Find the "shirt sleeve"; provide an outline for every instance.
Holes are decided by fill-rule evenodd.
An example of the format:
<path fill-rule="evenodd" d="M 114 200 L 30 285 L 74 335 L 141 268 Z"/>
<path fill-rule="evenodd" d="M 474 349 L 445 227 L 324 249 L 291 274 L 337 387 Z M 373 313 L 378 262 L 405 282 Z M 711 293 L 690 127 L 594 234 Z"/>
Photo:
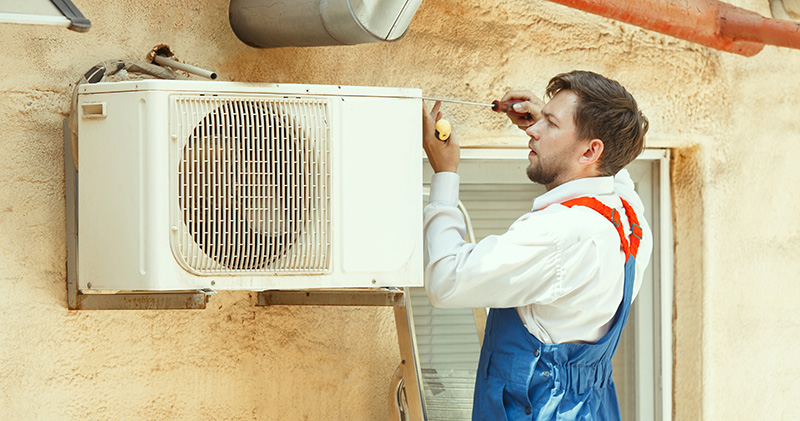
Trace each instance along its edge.
<path fill-rule="evenodd" d="M 551 213 L 542 212 L 526 214 L 516 221 L 506 233 L 485 238 L 477 244 L 465 243 L 464 238 L 466 229 L 463 216 L 458 208 L 458 175 L 454 173 L 436 173 L 431 181 L 430 204 L 424 209 L 425 271 L 425 286 L 432 304 L 441 307 L 514 307 L 532 304 L 548 304 L 563 295 L 563 239 L 558 238 L 549 231 Z"/>

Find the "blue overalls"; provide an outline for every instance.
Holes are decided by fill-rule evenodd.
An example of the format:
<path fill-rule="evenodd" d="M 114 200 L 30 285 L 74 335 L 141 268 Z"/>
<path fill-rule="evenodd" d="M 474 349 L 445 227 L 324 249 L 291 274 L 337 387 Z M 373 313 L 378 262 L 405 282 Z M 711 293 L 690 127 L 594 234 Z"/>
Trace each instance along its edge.
<path fill-rule="evenodd" d="M 598 211 L 613 223 L 620 235 L 622 248 L 626 256 L 623 299 L 615 315 L 612 326 L 605 336 L 593 344 L 543 344 L 527 330 L 514 308 L 491 309 L 487 321 L 484 341 L 479 362 L 473 406 L 473 420 L 621 420 L 612 373 L 612 358 L 617 348 L 622 330 L 627 320 L 632 299 L 635 274 L 635 259 L 642 233 L 638 220 L 629 204 L 623 200 L 623 205 L 631 225 L 630 246 L 624 235 L 618 212 L 593 198 L 581 197 L 561 204 L 569 207 L 577 205 L 589 207 Z"/>

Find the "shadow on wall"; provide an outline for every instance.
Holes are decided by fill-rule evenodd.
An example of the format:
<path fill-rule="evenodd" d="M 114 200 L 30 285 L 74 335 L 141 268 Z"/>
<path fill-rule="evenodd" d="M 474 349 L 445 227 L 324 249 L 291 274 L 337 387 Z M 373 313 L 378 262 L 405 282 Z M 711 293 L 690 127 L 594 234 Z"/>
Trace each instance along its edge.
<path fill-rule="evenodd" d="M 704 227 L 703 190 L 702 170 L 700 164 L 702 152 L 698 144 L 690 147 L 673 150 L 671 164 L 675 250 L 674 256 L 673 347 L 673 393 L 675 405 L 673 412 L 675 419 L 702 419 L 702 376 L 697 374 L 702 372 L 702 348 L 698 345 L 703 343 L 703 231 Z"/>

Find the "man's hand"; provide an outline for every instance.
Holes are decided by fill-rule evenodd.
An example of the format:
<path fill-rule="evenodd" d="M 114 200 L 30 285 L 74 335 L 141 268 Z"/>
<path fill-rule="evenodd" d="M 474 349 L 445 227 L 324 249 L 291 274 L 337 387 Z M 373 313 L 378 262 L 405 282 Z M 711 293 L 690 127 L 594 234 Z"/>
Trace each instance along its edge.
<path fill-rule="evenodd" d="M 523 131 L 532 125 L 542 117 L 541 111 L 545 104 L 539 99 L 534 97 L 531 91 L 524 90 L 522 91 L 508 91 L 503 97 L 501 101 L 515 100 L 521 100 L 525 101 L 514 105 L 514 111 L 528 114 L 525 116 L 520 116 L 507 114 L 511 121 Z"/>
<path fill-rule="evenodd" d="M 422 114 L 423 132 L 423 147 L 428 157 L 429 162 L 435 172 L 456 172 L 460 159 L 460 148 L 455 133 L 451 133 L 449 139 L 445 142 L 441 141 L 436 137 L 435 130 L 435 124 L 442 116 L 440 109 L 441 103 L 437 100 L 429 114 L 423 100 Z"/>

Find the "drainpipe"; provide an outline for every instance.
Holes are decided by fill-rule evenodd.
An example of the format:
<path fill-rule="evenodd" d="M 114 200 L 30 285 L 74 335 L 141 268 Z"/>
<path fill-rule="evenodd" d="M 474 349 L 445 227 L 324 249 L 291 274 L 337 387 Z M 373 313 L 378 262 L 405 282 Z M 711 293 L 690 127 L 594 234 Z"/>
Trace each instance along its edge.
<path fill-rule="evenodd" d="M 753 56 L 762 50 L 765 44 L 800 49 L 800 24 L 783 20 L 766 18 L 754 12 L 714 0 L 549 0 L 556 3 L 627 23 L 713 48 L 746 56 Z"/>

